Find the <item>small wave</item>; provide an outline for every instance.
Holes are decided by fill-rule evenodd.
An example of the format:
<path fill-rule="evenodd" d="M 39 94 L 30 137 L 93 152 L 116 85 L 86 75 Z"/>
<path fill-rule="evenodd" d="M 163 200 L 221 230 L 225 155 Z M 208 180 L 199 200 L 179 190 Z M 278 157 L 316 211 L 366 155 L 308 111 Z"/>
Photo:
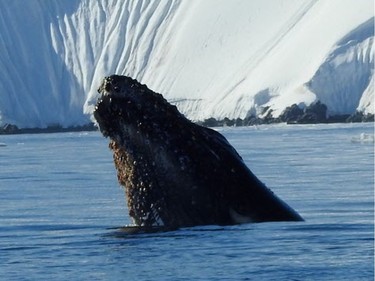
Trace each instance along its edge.
<path fill-rule="evenodd" d="M 8 146 L 4 143 L 0 143 L 0 147 L 5 147 Z"/>
<path fill-rule="evenodd" d="M 361 133 L 359 137 L 353 137 L 351 140 L 352 143 L 374 143 L 374 135 L 372 134 Z"/>

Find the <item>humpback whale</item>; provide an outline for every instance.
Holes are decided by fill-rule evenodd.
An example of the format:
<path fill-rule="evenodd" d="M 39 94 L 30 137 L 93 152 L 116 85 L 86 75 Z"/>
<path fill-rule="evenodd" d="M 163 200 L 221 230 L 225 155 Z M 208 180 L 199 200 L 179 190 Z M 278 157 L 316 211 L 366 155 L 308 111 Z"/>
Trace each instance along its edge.
<path fill-rule="evenodd" d="M 94 110 L 94 115 L 102 134 L 110 139 L 109 146 L 113 151 L 113 156 L 119 182 L 125 189 L 129 215 L 137 227 L 168 227 L 175 228 L 202 225 L 227 225 L 254 222 L 281 221 L 299 221 L 303 220 L 299 214 L 279 198 L 258 179 L 245 164 L 241 157 L 222 134 L 212 129 L 200 126 L 189 120 L 164 98 L 136 80 L 126 76 L 113 75 L 104 78 L 98 90 L 100 94 Z"/>

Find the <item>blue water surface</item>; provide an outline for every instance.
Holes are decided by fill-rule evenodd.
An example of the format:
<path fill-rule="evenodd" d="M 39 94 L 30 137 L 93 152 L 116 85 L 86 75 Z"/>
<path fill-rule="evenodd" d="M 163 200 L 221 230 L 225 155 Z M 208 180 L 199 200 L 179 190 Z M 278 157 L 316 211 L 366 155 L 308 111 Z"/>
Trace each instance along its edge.
<path fill-rule="evenodd" d="M 98 132 L 0 136 L 0 237 L 0 280 L 374 280 L 374 161 L 373 124 L 326 125 L 280 125 L 239 128 L 218 128 L 235 147 L 253 172 L 280 197 L 295 209 L 305 218 L 306 222 L 280 222 L 238 225 L 225 227 L 215 226 L 196 227 L 161 233 L 129 234 L 121 232 L 120 227 L 131 223 L 128 216 L 123 190 L 118 185 L 111 153 L 107 146 L 108 140 L 104 139 Z"/>

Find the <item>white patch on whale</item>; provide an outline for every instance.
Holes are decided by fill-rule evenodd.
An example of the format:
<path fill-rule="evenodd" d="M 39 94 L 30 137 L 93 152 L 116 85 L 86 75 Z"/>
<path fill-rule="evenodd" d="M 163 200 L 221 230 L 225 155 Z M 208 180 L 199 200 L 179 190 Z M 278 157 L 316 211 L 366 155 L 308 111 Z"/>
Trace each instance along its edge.
<path fill-rule="evenodd" d="M 250 223 L 254 221 L 250 218 L 250 217 L 242 215 L 237 212 L 232 208 L 230 208 L 229 211 L 231 217 L 234 222 L 240 224 L 246 223 Z"/>

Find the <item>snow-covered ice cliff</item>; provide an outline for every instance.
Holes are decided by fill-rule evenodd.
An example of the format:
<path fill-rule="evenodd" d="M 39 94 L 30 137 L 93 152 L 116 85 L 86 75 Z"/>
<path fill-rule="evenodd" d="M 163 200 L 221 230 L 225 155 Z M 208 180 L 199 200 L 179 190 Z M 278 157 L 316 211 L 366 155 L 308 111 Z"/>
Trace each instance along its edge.
<path fill-rule="evenodd" d="M 125 0 L 121 1 L 107 0 L 48 0 L 17 0 L 9 1 L 1 0 L 0 8 L 0 124 L 10 123 L 22 127 L 43 127 L 53 124 L 68 126 L 86 124 L 90 119 L 90 114 L 97 97 L 96 90 L 103 77 L 114 73 L 128 75 L 146 84 L 153 90 L 161 93 L 191 119 L 202 120 L 209 117 L 222 118 L 244 117 L 262 112 L 265 107 L 272 109 L 274 115 L 280 114 L 286 107 L 295 103 L 302 106 L 320 100 L 328 106 L 329 113 L 334 114 L 352 113 L 357 110 L 374 114 L 374 4 L 372 0 L 206 0 Z"/>

